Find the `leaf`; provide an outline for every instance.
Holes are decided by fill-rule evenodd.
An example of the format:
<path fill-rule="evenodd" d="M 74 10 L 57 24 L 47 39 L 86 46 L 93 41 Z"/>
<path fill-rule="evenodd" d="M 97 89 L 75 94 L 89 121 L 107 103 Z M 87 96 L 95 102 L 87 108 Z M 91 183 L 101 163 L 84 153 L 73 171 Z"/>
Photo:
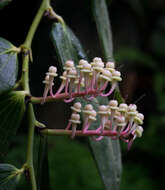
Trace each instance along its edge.
<path fill-rule="evenodd" d="M 18 68 L 17 52 L 15 49 L 17 48 L 14 46 L 8 41 L 2 38 L 0 38 L 0 94 L 11 89 L 15 84 L 17 78 Z"/>
<path fill-rule="evenodd" d="M 48 145 L 47 140 L 48 140 L 47 138 L 49 137 L 45 136 L 40 136 L 39 155 L 38 153 L 38 162 L 37 179 L 37 186 L 38 188 L 36 189 L 41 190 L 50 189 L 49 179 L 49 175 L 48 160 Z"/>
<path fill-rule="evenodd" d="M 14 136 L 16 133 L 17 129 L 18 129 L 24 114 L 25 108 L 24 100 L 25 96 L 25 93 L 22 91 L 13 91 L 6 94 L 2 94 L 0 97 L 0 139 L 0 156 L 4 156 L 5 152 L 6 153 L 11 140 Z"/>
<path fill-rule="evenodd" d="M 9 4 L 12 0 L 0 0 L 0 11 L 2 9 Z"/>
<path fill-rule="evenodd" d="M 65 26 L 63 26 L 59 23 L 54 23 L 52 27 L 51 36 L 52 41 L 57 53 L 59 60 L 62 65 L 64 65 L 67 60 L 75 60 L 73 61 L 78 62 L 78 58 L 76 52 L 77 51 L 73 48 L 71 40 L 67 31 L 67 27 Z"/>
<path fill-rule="evenodd" d="M 8 164 L 0 164 L 0 190 L 14 190 L 16 188 L 16 184 L 17 184 L 20 178 L 21 172 L 22 174 L 21 170 L 17 169 L 15 166 Z"/>
<path fill-rule="evenodd" d="M 90 140 L 90 142 L 99 170 L 104 184 L 107 190 L 118 190 L 120 185 L 121 171 L 122 171 L 121 154 L 120 150 L 119 139 L 114 141 L 109 138 L 106 137 L 102 142 L 95 142 L 95 143 Z M 107 61 L 113 61 L 113 44 L 112 39 L 111 28 L 109 19 L 108 15 L 108 11 L 105 0 L 92 0 L 93 8 L 94 19 L 96 24 L 98 34 L 102 49 L 104 57 Z M 106 98 L 98 98 L 100 105 L 102 101 L 106 103 L 103 104 L 107 104 L 108 99 Z M 121 94 L 117 93 L 118 100 L 122 100 Z"/>
<path fill-rule="evenodd" d="M 94 18 L 96 23 L 97 30 L 100 42 L 102 51 L 105 59 L 108 61 L 109 60 L 113 61 L 113 47 L 112 40 L 111 27 L 110 22 L 108 16 L 108 12 L 105 0 L 92 0 L 92 5 Z"/>

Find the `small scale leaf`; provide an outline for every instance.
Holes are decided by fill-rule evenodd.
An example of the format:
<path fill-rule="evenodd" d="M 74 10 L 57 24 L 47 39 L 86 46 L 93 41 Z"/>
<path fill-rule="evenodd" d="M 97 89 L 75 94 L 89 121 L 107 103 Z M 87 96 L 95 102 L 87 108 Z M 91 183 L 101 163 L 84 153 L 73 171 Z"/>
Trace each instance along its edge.
<path fill-rule="evenodd" d="M 2 94 L 0 97 L 0 139 L 0 156 L 4 156 L 5 152 L 6 153 L 11 140 L 14 136 L 20 124 L 24 114 L 25 108 L 24 100 L 25 96 L 24 92 L 22 91 L 13 91 L 6 94 Z"/>
<path fill-rule="evenodd" d="M 13 190 L 15 189 L 18 182 L 20 178 L 21 172 L 22 174 L 21 170 L 17 169 L 15 166 L 8 164 L 0 164 L 0 190 Z"/>
<path fill-rule="evenodd" d="M 14 46 L 8 41 L 2 38 L 0 38 L 0 94 L 11 89 L 15 84 L 17 77 L 18 70 L 18 66 L 17 51 L 12 50 L 17 48 Z"/>
<path fill-rule="evenodd" d="M 0 0 L 0 11 L 2 9 L 9 4 L 12 0 Z"/>

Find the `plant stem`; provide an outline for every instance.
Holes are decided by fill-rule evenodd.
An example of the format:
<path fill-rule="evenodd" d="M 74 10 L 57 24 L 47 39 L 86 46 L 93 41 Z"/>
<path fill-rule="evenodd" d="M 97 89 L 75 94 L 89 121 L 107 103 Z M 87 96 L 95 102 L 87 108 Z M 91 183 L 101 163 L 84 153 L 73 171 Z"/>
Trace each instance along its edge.
<path fill-rule="evenodd" d="M 29 55 L 25 53 L 23 56 L 23 61 L 22 70 L 21 83 L 24 90 L 28 92 L 27 93 L 31 94 L 30 93 L 29 82 Z"/>
<path fill-rule="evenodd" d="M 45 98 L 45 102 L 57 102 L 55 101 L 63 100 L 69 98 L 69 94 L 62 93 L 60 94 L 55 97 L 49 96 Z M 30 100 L 33 104 L 39 104 L 43 101 L 43 97 L 34 97 L 32 96 Z M 79 93 L 77 92 L 72 94 L 72 96 L 73 98 L 78 97 L 82 97 L 87 95 L 85 91 Z M 88 95 L 96 95 L 98 93 L 97 90 L 90 90 L 89 92 L 88 90 Z"/>
<path fill-rule="evenodd" d="M 28 134 L 28 138 L 27 153 L 26 160 L 27 158 L 26 162 L 27 168 L 29 172 L 29 174 L 31 181 L 32 186 L 32 190 L 37 190 L 37 187 L 36 182 L 34 169 L 33 164 L 33 147 L 34 137 L 35 121 L 35 117 L 34 113 L 33 106 L 30 102 L 27 109 L 28 124 L 29 128 Z"/>
<path fill-rule="evenodd" d="M 44 13 L 50 6 L 49 1 L 51 0 L 43 0 L 39 9 L 36 15 L 28 32 L 27 36 L 23 45 L 22 46 L 23 52 L 23 56 L 22 75 L 20 81 L 22 85 L 23 90 L 27 91 L 28 94 L 30 94 L 29 79 L 29 61 L 31 53 L 31 46 L 33 38 L 41 19 Z M 33 165 L 33 149 L 34 137 L 34 133 L 35 125 L 36 121 L 34 113 L 33 106 L 31 103 L 29 103 L 27 108 L 28 126 L 29 127 L 28 132 L 27 152 L 26 162 L 25 164 L 26 168 L 29 173 L 30 178 L 32 187 L 32 190 L 37 190 L 37 186 L 35 177 L 35 173 Z"/>
<path fill-rule="evenodd" d="M 100 132 L 95 131 L 97 130 L 88 130 L 87 132 L 83 133 L 82 130 L 77 130 L 75 134 L 75 136 L 101 136 L 99 135 L 104 136 L 116 136 L 117 134 L 117 132 L 114 132 L 106 130 L 105 132 L 105 129 L 101 135 Z M 39 132 L 43 135 L 58 136 L 65 136 L 63 135 L 71 136 L 72 134 L 72 130 L 58 129 L 43 129 Z"/>
<path fill-rule="evenodd" d="M 35 17 L 29 30 L 27 36 L 23 45 L 27 48 L 31 48 L 32 41 L 37 28 L 44 13 L 50 6 L 50 0 L 43 0 L 39 9 Z"/>

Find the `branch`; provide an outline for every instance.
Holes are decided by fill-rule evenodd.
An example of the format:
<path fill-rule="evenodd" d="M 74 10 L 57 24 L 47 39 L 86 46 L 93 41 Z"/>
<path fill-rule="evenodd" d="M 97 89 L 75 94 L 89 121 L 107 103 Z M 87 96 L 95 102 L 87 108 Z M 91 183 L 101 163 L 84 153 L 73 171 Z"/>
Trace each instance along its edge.
<path fill-rule="evenodd" d="M 67 93 L 62 93 L 60 94 L 55 97 L 50 96 L 46 97 L 45 102 L 45 103 L 50 102 L 55 102 L 61 100 L 63 100 L 69 98 L 69 93 L 65 94 Z M 97 96 L 98 95 L 98 91 L 96 90 L 90 90 L 88 93 L 88 95 L 85 91 L 78 93 L 77 92 L 72 94 L 72 96 L 73 98 L 86 96 L 89 95 L 93 95 Z M 31 103 L 36 104 L 40 104 L 42 102 L 43 98 L 44 97 L 36 97 L 32 96 L 30 100 Z"/>
<path fill-rule="evenodd" d="M 87 132 L 83 133 L 82 130 L 77 130 L 75 134 L 75 136 L 116 136 L 117 134 L 117 132 L 110 131 L 106 130 L 105 129 L 101 135 L 100 132 L 95 131 L 97 130 L 88 130 Z M 72 130 L 58 129 L 41 129 L 40 133 L 43 135 L 58 136 L 65 136 L 63 135 L 71 136 L 72 134 Z"/>

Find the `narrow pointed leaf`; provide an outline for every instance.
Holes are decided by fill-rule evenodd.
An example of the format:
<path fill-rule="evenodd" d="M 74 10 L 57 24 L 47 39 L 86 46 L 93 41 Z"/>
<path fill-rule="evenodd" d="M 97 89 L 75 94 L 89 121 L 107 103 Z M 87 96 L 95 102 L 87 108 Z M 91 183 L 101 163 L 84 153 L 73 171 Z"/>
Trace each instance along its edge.
<path fill-rule="evenodd" d="M 96 145 L 96 143 L 91 142 L 91 146 L 93 147 L 93 152 L 97 161 L 98 157 L 97 155 L 99 155 L 102 153 L 102 149 L 104 150 L 104 154 L 101 154 L 106 157 L 108 158 L 104 159 L 108 161 L 111 163 L 107 163 L 107 165 L 109 169 L 109 171 L 114 172 L 112 173 L 104 172 L 104 168 L 101 164 L 101 161 L 97 162 L 105 186 L 107 190 L 118 190 L 120 185 L 121 172 L 122 168 L 121 159 L 121 155 L 119 142 L 118 140 L 114 141 L 107 138 L 105 138 L 106 144 L 109 146 L 102 145 L 104 144 Z M 105 0 L 92 0 L 92 6 L 94 18 L 96 25 L 99 38 L 103 54 L 106 61 L 113 61 L 113 46 L 111 28 L 108 11 Z M 117 90 L 114 95 L 117 96 L 117 100 L 122 101 L 122 97 Z M 108 153 L 107 148 L 108 147 L 109 151 Z"/>
<path fill-rule="evenodd" d="M 11 50 L 15 48 L 11 43 L 6 40 L 2 38 L 0 38 L 0 94 L 4 92 L 9 90 L 14 87 L 17 77 L 18 69 L 17 52 L 13 50 L 13 51 Z"/>
<path fill-rule="evenodd" d="M 13 190 L 15 189 L 18 182 L 20 178 L 21 172 L 18 172 L 21 170 L 18 170 L 15 166 L 8 164 L 0 164 L 0 190 Z"/>
<path fill-rule="evenodd" d="M 111 27 L 107 9 L 106 2 L 105 0 L 92 0 L 93 12 L 94 17 L 97 29 L 98 35 L 100 42 L 100 43 L 104 57 L 107 60 L 113 60 L 113 45 L 112 40 Z"/>
<path fill-rule="evenodd" d="M 52 42 L 56 50 L 59 60 L 62 65 L 64 65 L 65 61 L 70 60 L 74 60 L 76 63 L 78 60 L 78 58 L 75 50 L 72 45 L 71 38 L 70 40 L 69 33 L 67 31 L 67 26 L 63 26 L 59 23 L 54 23 L 52 27 L 51 36 Z"/>
<path fill-rule="evenodd" d="M 4 154 L 7 152 L 10 142 L 16 133 L 17 129 L 18 129 L 24 114 L 25 108 L 24 100 L 25 96 L 25 94 L 21 91 L 14 91 L 7 94 L 2 94 L 0 97 L 0 139 L 0 157 L 5 155 Z"/>

